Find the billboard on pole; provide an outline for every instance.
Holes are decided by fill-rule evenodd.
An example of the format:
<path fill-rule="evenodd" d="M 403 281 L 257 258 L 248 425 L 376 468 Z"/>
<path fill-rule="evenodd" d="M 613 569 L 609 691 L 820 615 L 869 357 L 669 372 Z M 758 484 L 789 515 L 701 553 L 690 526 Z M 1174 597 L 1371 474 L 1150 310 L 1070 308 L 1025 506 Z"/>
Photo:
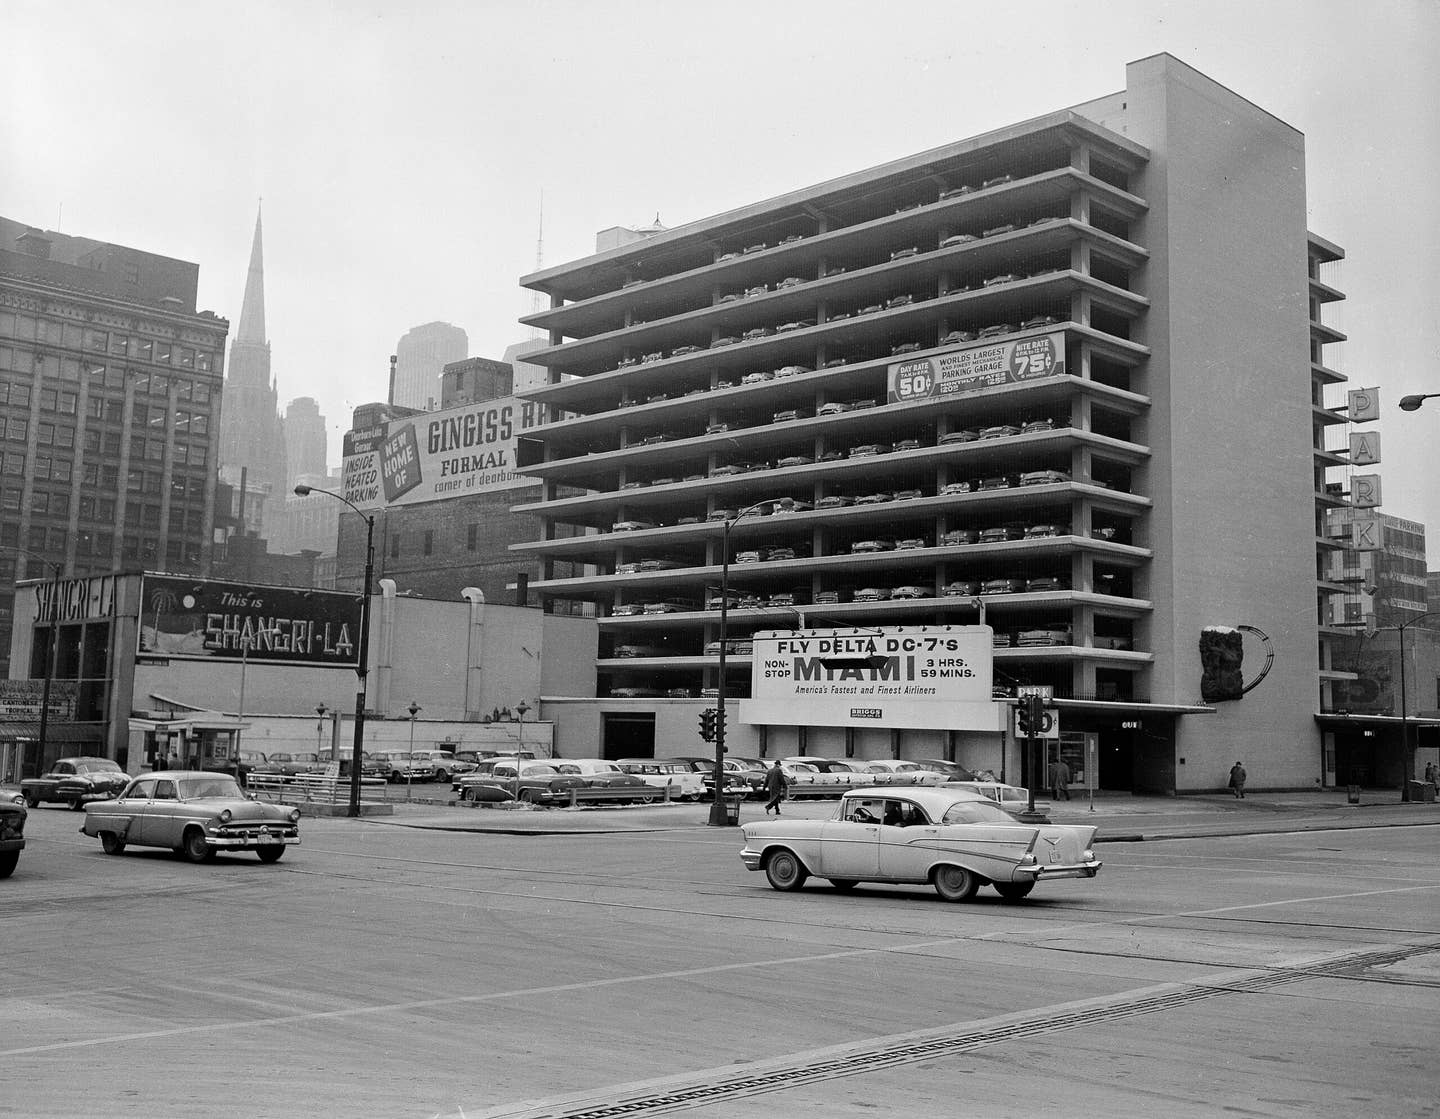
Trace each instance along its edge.
<path fill-rule="evenodd" d="M 530 485 L 534 481 L 516 471 L 516 448 L 521 434 L 548 421 L 547 406 L 515 397 L 506 397 L 439 411 L 393 419 L 347 436 L 342 477 L 343 496 L 360 509 L 402 506 Z"/>
<path fill-rule="evenodd" d="M 1002 726 L 1004 705 L 993 701 L 993 629 L 976 625 L 756 632 L 753 639 L 751 699 L 740 704 L 742 722 L 793 725 L 995 730 Z"/>

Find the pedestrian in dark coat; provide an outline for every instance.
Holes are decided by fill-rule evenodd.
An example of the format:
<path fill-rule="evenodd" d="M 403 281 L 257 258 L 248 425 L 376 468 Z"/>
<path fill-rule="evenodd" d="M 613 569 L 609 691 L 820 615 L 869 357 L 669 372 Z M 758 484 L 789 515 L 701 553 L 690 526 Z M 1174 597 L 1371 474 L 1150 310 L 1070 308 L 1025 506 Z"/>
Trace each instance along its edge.
<path fill-rule="evenodd" d="M 1071 771 L 1067 763 L 1061 759 L 1051 764 L 1049 773 L 1052 799 L 1058 800 L 1063 798 L 1067 801 L 1071 799 L 1068 787 L 1072 779 Z"/>
<path fill-rule="evenodd" d="M 778 758 L 769 770 L 765 772 L 764 787 L 769 799 L 765 807 L 767 814 L 773 809 L 776 815 L 780 814 L 780 804 L 786 797 L 789 780 L 781 768 Z"/>
<path fill-rule="evenodd" d="M 1244 799 L 1244 788 L 1247 777 L 1246 770 L 1238 759 L 1230 771 L 1229 778 L 1229 786 L 1232 790 L 1235 797 Z"/>

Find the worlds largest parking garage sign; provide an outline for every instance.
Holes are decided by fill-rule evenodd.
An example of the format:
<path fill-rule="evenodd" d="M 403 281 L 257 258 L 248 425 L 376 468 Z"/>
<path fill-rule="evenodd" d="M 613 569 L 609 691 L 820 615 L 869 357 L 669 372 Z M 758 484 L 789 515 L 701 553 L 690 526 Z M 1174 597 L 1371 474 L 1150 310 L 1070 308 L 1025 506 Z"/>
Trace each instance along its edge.
<path fill-rule="evenodd" d="M 988 626 L 925 626 L 878 629 L 844 629 L 759 632 L 753 638 L 751 699 L 740 703 L 740 715 L 743 722 L 790 725 L 989 730 L 999 730 L 998 706 L 992 699 L 993 630 Z"/>
<path fill-rule="evenodd" d="M 1064 333 L 1049 334 L 998 343 L 984 343 L 890 365 L 888 369 L 888 399 L 890 404 L 975 391 L 989 387 L 1065 374 Z"/>

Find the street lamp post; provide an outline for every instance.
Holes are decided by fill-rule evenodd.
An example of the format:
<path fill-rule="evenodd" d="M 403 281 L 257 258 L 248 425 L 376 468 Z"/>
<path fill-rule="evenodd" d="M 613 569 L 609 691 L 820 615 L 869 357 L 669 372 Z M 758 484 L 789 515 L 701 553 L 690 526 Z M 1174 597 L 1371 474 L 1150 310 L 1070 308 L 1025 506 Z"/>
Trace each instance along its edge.
<path fill-rule="evenodd" d="M 323 740 L 324 718 L 328 707 L 323 703 L 317 705 L 316 709 L 317 715 L 317 757 L 323 753 Z"/>
<path fill-rule="evenodd" d="M 519 725 L 517 732 L 517 745 L 515 763 L 515 773 L 514 796 L 515 801 L 519 803 L 520 771 L 523 752 L 524 738 L 523 722 L 524 716 L 530 708 L 523 700 L 515 707 L 515 714 Z"/>
<path fill-rule="evenodd" d="M 1399 402 L 1399 407 L 1403 410 L 1410 411 L 1414 411 L 1418 410 L 1426 399 L 1440 397 L 1440 393 L 1430 393 L 1428 394 L 1417 394 L 1407 395 L 1401 398 Z"/>
<path fill-rule="evenodd" d="M 1401 797 L 1402 801 L 1408 801 L 1410 797 L 1410 789 L 1414 768 L 1414 752 L 1409 731 L 1407 692 L 1406 657 L 1404 636 L 1407 628 L 1427 618 L 1440 615 L 1440 611 L 1429 611 L 1395 626 L 1398 636 L 1400 671 L 1400 696 L 1402 749 L 1403 765 Z"/>
<path fill-rule="evenodd" d="M 793 506 L 793 499 L 766 499 L 742 509 L 732 517 L 722 522 L 719 639 L 715 735 L 714 779 L 713 798 L 708 822 L 709 826 L 728 826 L 724 797 L 724 764 L 726 728 L 728 617 L 728 578 L 730 549 L 729 538 L 732 527 L 744 517 L 768 506 L 778 506 L 787 510 Z"/>
<path fill-rule="evenodd" d="M 410 716 L 409 752 L 407 760 L 407 777 L 406 798 L 408 802 L 411 795 L 411 785 L 413 777 L 414 761 L 413 755 L 414 751 L 415 718 L 423 708 L 412 700 L 407 709 Z"/>
<path fill-rule="evenodd" d="M 312 493 L 322 493 L 341 501 L 362 517 L 366 524 L 366 557 L 361 592 L 361 612 L 358 657 L 356 669 L 357 682 L 355 722 L 348 816 L 356 817 L 360 815 L 361 770 L 367 681 L 370 607 L 369 603 L 374 561 L 373 544 L 374 517 L 363 512 L 346 497 L 326 489 L 301 484 L 295 486 L 293 492 L 299 496 L 307 496 Z"/>

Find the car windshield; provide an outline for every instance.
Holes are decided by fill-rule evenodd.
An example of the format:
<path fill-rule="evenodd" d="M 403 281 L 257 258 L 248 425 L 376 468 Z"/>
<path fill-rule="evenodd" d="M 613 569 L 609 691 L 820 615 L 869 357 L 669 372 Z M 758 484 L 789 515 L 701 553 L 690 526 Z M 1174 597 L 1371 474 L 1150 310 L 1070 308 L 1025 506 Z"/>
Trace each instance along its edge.
<path fill-rule="evenodd" d="M 106 759 L 91 759 L 76 764 L 76 771 L 82 773 L 121 772 L 119 765 L 114 761 Z"/>
<path fill-rule="evenodd" d="M 212 775 L 183 778 L 177 783 L 179 797 L 184 800 L 214 798 L 236 798 L 243 799 L 244 794 L 240 790 L 234 778 L 224 775 Z"/>
<path fill-rule="evenodd" d="M 972 801 L 966 800 L 957 802 L 947 809 L 942 819 L 942 824 L 1015 824 L 1014 818 L 996 805 L 987 801 Z"/>

